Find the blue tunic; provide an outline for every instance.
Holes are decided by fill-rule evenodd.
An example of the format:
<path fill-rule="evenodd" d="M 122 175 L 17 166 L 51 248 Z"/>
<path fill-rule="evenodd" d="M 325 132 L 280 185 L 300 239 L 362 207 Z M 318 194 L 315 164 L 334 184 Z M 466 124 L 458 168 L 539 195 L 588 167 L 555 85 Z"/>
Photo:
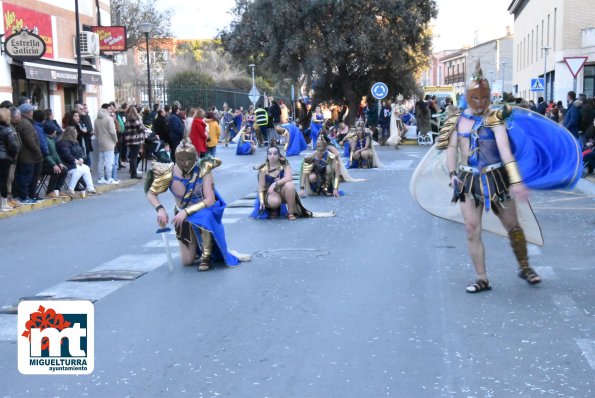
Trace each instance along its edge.
<path fill-rule="evenodd" d="M 224 228 L 222 222 L 222 218 L 226 205 L 223 199 L 215 189 L 215 204 L 188 216 L 186 220 L 189 222 L 193 229 L 196 237 L 199 243 L 197 250 L 199 255 L 201 255 L 202 238 L 200 228 L 211 232 L 215 244 L 213 245 L 211 257 L 212 261 L 222 261 L 228 266 L 235 266 L 239 264 L 239 259 L 228 252 L 227 247 Z M 202 189 L 194 189 L 188 205 L 195 204 L 202 200 Z M 169 187 L 172 194 L 180 199 L 172 189 L 171 185 L 174 181 L 178 181 L 188 187 L 189 179 L 181 178 L 174 175 L 172 182 Z M 203 181 L 201 177 L 196 179 L 195 187 L 200 187 Z M 198 172 L 198 168 L 195 168 L 195 172 Z"/>

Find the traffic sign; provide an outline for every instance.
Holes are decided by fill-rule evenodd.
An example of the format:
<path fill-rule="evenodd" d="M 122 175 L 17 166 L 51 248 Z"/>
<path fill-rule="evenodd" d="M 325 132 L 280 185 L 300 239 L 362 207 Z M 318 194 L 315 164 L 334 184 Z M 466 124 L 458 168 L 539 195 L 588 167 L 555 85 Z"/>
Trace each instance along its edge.
<path fill-rule="evenodd" d="M 544 91 L 545 82 L 544 78 L 537 78 L 535 79 L 531 79 L 531 92 L 535 92 Z"/>
<path fill-rule="evenodd" d="M 376 99 L 380 100 L 385 98 L 386 97 L 388 93 L 388 89 L 387 85 L 381 82 L 378 82 L 374 83 L 371 89 L 372 96 Z"/>
<path fill-rule="evenodd" d="M 588 58 L 587 56 L 578 56 L 576 57 L 564 57 L 564 60 L 574 78 L 576 79 L 578 75 L 578 74 L 581 70 L 586 62 Z"/>
<path fill-rule="evenodd" d="M 248 95 L 250 99 L 253 104 L 257 104 L 256 103 L 260 97 L 260 94 L 256 86 L 253 86 Z"/>

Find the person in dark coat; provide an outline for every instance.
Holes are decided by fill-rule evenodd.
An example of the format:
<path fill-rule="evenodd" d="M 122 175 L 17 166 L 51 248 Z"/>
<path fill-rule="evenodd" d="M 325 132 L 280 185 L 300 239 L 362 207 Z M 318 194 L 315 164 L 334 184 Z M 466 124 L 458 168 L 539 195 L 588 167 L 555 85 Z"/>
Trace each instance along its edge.
<path fill-rule="evenodd" d="M 23 103 L 19 108 L 22 118 L 15 126 L 22 142 L 22 146 L 15 173 L 16 192 L 14 193 L 22 203 L 31 204 L 38 202 L 34 199 L 37 183 L 37 179 L 33 179 L 35 174 L 39 175 L 41 163 L 43 156 L 40 147 L 39 138 L 33 125 L 33 116 L 34 106 L 28 103 Z M 39 171 L 36 170 L 39 164 Z"/>
<path fill-rule="evenodd" d="M 10 124 L 10 111 L 3 107 L 0 111 L 0 194 L 1 200 L 0 211 L 10 211 L 14 208 L 8 204 L 8 179 L 12 162 L 17 158 L 19 148 L 15 134 L 9 126 Z"/>

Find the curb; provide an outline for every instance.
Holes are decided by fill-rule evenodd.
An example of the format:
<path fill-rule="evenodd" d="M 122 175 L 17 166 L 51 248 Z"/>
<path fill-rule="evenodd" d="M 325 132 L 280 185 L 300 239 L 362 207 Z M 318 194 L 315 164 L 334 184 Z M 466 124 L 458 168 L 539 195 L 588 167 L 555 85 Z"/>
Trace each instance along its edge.
<path fill-rule="evenodd" d="M 91 196 L 88 195 L 84 198 L 77 195 L 76 197 L 72 198 L 72 197 L 52 199 L 46 199 L 42 202 L 31 204 L 23 204 L 22 206 L 15 208 L 11 211 L 7 212 L 0 212 L 0 219 L 7 218 L 36 211 L 47 208 L 71 202 L 77 200 L 85 199 Z M 98 194 L 100 195 L 110 191 L 139 184 L 140 183 L 144 183 L 144 179 L 142 180 L 121 180 L 119 185 L 96 185 L 95 188 Z"/>
<path fill-rule="evenodd" d="M 577 190 L 585 194 L 591 195 L 595 195 L 595 176 L 588 176 L 585 178 L 581 178 L 577 184 L 575 188 L 575 190 Z"/>

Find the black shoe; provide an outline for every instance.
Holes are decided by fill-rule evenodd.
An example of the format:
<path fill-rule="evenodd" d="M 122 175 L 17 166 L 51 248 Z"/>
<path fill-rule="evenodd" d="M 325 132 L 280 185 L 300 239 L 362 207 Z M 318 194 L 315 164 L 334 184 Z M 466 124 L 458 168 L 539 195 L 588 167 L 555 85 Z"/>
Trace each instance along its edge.
<path fill-rule="evenodd" d="M 134 176 L 130 178 L 133 179 L 137 179 L 141 180 L 144 178 L 141 176 Z"/>

